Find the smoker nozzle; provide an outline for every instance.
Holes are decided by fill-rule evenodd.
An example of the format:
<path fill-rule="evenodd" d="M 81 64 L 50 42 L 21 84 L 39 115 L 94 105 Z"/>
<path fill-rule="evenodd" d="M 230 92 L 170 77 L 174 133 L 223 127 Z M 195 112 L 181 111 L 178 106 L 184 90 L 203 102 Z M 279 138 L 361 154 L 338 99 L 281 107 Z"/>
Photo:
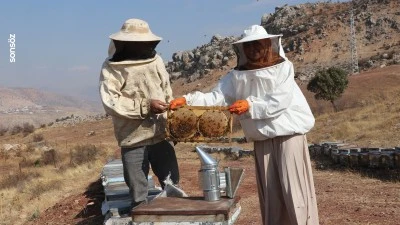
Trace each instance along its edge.
<path fill-rule="evenodd" d="M 201 162 L 202 168 L 215 168 L 218 164 L 218 162 L 208 154 L 199 147 L 196 147 L 196 151 L 198 154 L 200 158 Z"/>

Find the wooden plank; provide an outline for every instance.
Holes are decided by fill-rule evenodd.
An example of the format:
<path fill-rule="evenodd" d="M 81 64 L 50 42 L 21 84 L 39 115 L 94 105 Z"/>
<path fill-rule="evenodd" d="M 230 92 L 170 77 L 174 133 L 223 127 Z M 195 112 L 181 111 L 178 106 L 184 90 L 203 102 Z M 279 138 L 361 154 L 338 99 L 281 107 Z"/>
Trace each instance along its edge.
<path fill-rule="evenodd" d="M 163 198 L 158 198 L 147 204 L 141 205 L 133 210 L 131 214 L 133 222 L 225 222 L 231 219 L 232 216 L 240 210 L 239 197 L 233 199 L 223 198 L 218 201 L 210 202 L 203 200 L 203 198 L 198 197 L 178 198 L 167 197 Z"/>
<path fill-rule="evenodd" d="M 170 222 L 221 222 L 225 221 L 225 215 L 221 214 L 216 214 L 218 215 L 183 215 L 185 216 L 179 215 L 136 215 L 132 216 L 132 222 L 165 222 L 163 223 Z"/>
<path fill-rule="evenodd" d="M 199 110 L 229 110 L 229 106 L 197 106 L 186 105 L 179 107 L 179 108 L 183 107 L 188 109 Z"/>
<path fill-rule="evenodd" d="M 184 198 L 166 197 L 160 197 L 155 199 L 147 204 L 143 204 L 132 210 L 132 215 L 213 215 L 222 214 L 228 216 L 230 210 L 235 204 L 239 202 L 239 197 L 232 199 L 223 197 L 218 201 L 205 201 L 203 197 L 188 197 Z"/>

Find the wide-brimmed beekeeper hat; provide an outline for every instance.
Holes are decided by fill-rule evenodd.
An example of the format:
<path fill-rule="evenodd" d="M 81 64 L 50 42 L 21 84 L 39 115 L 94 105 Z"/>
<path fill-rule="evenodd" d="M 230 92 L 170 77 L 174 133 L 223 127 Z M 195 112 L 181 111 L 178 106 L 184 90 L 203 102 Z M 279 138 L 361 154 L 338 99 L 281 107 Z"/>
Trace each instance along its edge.
<path fill-rule="evenodd" d="M 124 23 L 121 28 L 120 31 L 109 36 L 112 40 L 125 41 L 158 41 L 162 40 L 162 38 L 152 33 L 149 26 L 147 22 L 139 19 L 129 19 L 124 22 Z"/>
<path fill-rule="evenodd" d="M 244 30 L 243 38 L 238 41 L 234 42 L 233 44 L 241 43 L 246 42 L 263 39 L 270 38 L 275 38 L 283 36 L 281 35 L 283 34 L 276 35 L 268 34 L 268 32 L 262 26 L 258 25 L 253 25 L 248 28 Z"/>
<path fill-rule="evenodd" d="M 270 39 L 271 43 L 269 47 L 273 52 L 277 53 L 281 57 L 286 60 L 287 60 L 283 48 L 281 44 L 281 40 L 282 34 L 275 35 L 273 34 L 268 34 L 268 33 L 265 29 L 265 28 L 259 25 L 253 25 L 245 29 L 241 39 L 240 40 L 233 43 L 233 46 L 237 56 L 237 68 L 239 68 L 247 63 L 248 61 L 246 54 L 245 55 L 243 44 L 247 42 L 264 39 Z"/>

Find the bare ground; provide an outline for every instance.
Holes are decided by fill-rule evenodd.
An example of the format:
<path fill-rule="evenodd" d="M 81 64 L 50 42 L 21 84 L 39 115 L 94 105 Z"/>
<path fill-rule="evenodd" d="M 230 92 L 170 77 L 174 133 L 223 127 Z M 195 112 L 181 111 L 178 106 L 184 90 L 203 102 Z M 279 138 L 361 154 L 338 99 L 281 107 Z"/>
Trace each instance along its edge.
<path fill-rule="evenodd" d="M 375 224 L 396 225 L 400 220 L 400 202 L 399 181 L 380 179 L 376 172 L 370 171 L 352 171 L 332 168 L 327 170 L 320 170 L 314 169 L 314 175 L 318 206 L 320 220 L 320 224 Z M 85 193 L 69 196 L 43 212 L 40 217 L 26 224 L 101 224 L 104 220 L 100 209 L 103 198 L 102 187 L 99 180 L 95 180 L 87 186 Z M 220 160 L 220 168 L 227 166 L 240 167 L 245 169 L 245 177 L 238 191 L 241 201 L 242 211 L 236 224 L 261 224 L 254 167 L 254 159 L 250 156 L 233 161 L 222 154 L 212 154 L 215 158 Z M 197 184 L 197 171 L 200 167 L 200 162 L 197 156 L 193 151 L 194 145 L 181 143 L 176 146 L 181 172 L 181 187 L 191 196 L 201 196 L 201 192 Z"/>

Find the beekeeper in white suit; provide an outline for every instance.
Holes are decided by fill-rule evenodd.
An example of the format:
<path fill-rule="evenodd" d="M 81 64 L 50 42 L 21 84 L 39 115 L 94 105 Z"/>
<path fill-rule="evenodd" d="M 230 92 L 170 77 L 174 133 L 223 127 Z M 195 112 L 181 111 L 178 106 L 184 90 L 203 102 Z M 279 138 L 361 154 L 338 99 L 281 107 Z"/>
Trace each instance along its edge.
<path fill-rule="evenodd" d="M 170 108 L 177 108 L 185 104 L 209 106 L 219 105 L 228 106 L 231 112 L 237 114 L 247 140 L 254 142 L 256 173 L 263 224 L 273 225 L 298 224 L 319 224 L 317 205 L 306 134 L 314 125 L 314 117 L 304 96 L 295 81 L 293 64 L 285 56 L 281 44 L 281 35 L 269 35 L 262 26 L 254 25 L 244 31 L 244 37 L 233 44 L 237 54 L 238 60 L 237 67 L 222 78 L 216 87 L 209 93 L 194 92 L 171 101 Z"/>

